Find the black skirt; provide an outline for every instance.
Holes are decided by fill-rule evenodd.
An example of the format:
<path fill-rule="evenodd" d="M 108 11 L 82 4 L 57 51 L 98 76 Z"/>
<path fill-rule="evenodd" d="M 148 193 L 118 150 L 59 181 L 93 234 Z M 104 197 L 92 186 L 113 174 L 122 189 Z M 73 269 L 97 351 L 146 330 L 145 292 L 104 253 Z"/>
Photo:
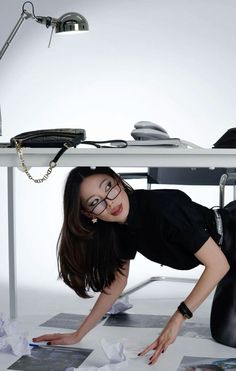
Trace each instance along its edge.
<path fill-rule="evenodd" d="M 236 268 L 236 201 L 232 201 L 222 209 L 220 211 L 221 217 L 222 215 L 223 228 L 223 232 L 224 236 L 223 240 L 222 249 L 226 256 L 228 260 L 231 267 L 231 269 Z"/>
<path fill-rule="evenodd" d="M 232 201 L 222 209 L 219 211 L 222 217 L 224 238 L 223 239 L 222 250 L 226 256 L 230 265 L 230 270 L 217 286 L 213 300 L 211 312 L 210 324 L 212 336 L 217 342 L 236 348 L 236 201 Z"/>

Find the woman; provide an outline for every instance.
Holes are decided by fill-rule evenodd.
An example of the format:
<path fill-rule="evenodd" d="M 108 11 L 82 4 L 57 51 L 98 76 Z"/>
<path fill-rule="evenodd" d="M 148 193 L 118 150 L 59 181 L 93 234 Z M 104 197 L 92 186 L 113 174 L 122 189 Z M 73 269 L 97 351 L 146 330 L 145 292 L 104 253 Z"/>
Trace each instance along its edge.
<path fill-rule="evenodd" d="M 207 297 L 223 277 L 227 277 L 230 266 L 228 260 L 232 252 L 222 250 L 219 246 L 222 241 L 222 229 L 220 211 L 211 210 L 194 202 L 183 192 L 176 190 L 134 190 L 117 174 L 111 168 L 97 168 L 77 167 L 70 172 L 66 184 L 64 194 L 64 220 L 58 244 L 59 277 L 80 296 L 86 298 L 90 288 L 94 291 L 101 292 L 93 308 L 77 331 L 67 334 L 50 334 L 37 337 L 33 341 L 46 341 L 53 345 L 64 344 L 73 344 L 79 342 L 95 325 L 111 307 L 126 286 L 129 270 L 129 261 L 134 258 L 137 251 L 153 261 L 181 270 L 190 269 L 202 264 L 205 268 L 200 278 L 191 292 L 175 311 L 159 336 L 146 348 L 138 355 L 143 355 L 152 350 L 154 351 L 150 357 L 149 364 L 155 363 L 159 356 L 174 342 L 185 319 L 191 318 L 192 314 Z"/>

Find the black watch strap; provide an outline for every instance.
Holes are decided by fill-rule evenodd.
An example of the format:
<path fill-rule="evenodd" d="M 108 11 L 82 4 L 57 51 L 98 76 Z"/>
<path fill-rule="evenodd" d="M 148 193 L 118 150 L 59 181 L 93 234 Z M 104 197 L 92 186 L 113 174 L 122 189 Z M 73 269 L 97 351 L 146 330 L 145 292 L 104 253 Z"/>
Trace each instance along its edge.
<path fill-rule="evenodd" d="M 182 314 L 185 319 L 190 319 L 193 315 L 189 308 L 188 308 L 184 302 L 181 302 L 179 306 L 178 307 L 178 311 Z"/>

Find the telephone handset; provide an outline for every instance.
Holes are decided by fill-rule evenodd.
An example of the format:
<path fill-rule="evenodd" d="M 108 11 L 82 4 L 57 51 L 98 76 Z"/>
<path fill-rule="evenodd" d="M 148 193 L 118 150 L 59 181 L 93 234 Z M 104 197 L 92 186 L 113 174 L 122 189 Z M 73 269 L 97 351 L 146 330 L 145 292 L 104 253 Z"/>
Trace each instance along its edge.
<path fill-rule="evenodd" d="M 147 128 L 148 129 L 152 129 L 161 131 L 165 133 L 167 133 L 167 132 L 163 127 L 158 124 L 148 121 L 140 121 L 138 122 L 133 126 L 137 129 L 143 129 Z"/>
<path fill-rule="evenodd" d="M 164 128 L 157 124 L 147 121 L 142 121 L 138 122 L 134 125 L 135 129 L 131 132 L 131 136 L 136 140 L 149 140 L 166 139 L 170 138 L 167 132 Z"/>

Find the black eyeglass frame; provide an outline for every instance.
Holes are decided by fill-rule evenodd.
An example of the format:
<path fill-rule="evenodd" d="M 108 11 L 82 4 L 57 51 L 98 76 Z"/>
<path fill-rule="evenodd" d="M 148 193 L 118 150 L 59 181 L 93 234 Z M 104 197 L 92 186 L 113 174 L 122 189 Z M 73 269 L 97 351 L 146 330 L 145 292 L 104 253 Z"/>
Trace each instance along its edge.
<path fill-rule="evenodd" d="M 93 214 L 97 216 L 101 215 L 105 210 L 107 207 L 107 205 L 106 200 L 109 199 L 107 200 L 112 200 L 116 199 L 121 192 L 121 188 L 119 184 L 119 182 L 118 182 L 108 191 L 107 196 L 97 203 L 97 205 L 96 205 L 90 210 L 87 211 L 91 214 Z M 95 208 L 98 208 L 96 207 L 102 203 L 103 202 L 105 202 L 106 205 L 103 210 L 99 213 L 94 212 Z M 116 196 L 112 198 L 109 198 L 109 193 L 116 187 L 120 188 L 119 189 L 119 190 Z"/>

